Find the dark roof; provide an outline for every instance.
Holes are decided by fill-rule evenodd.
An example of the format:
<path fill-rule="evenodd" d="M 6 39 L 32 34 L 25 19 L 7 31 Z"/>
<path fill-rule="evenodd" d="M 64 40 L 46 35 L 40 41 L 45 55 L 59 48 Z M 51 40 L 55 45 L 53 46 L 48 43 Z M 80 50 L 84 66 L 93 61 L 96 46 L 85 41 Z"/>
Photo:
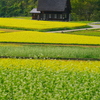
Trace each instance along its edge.
<path fill-rule="evenodd" d="M 30 12 L 31 13 L 40 13 L 40 11 L 37 11 L 37 8 L 33 8 Z"/>
<path fill-rule="evenodd" d="M 68 0 L 38 0 L 38 6 L 37 10 L 40 11 L 64 11 Z"/>

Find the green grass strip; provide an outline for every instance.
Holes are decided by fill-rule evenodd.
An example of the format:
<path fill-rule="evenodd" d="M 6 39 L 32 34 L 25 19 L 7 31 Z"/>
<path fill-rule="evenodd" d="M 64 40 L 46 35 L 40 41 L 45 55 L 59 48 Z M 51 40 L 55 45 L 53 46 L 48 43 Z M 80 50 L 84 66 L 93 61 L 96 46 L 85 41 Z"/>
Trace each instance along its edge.
<path fill-rule="evenodd" d="M 96 36 L 100 37 L 100 29 L 94 29 L 96 30 L 92 29 L 94 30 L 85 30 L 74 32 L 68 32 L 65 34 L 70 34 L 81 35 L 92 36 Z"/>
<path fill-rule="evenodd" d="M 57 28 L 43 29 L 36 29 L 32 28 L 34 29 L 28 28 L 14 27 L 4 26 L 0 26 L 1 30 L 2 28 L 5 29 L 12 29 L 19 30 L 32 31 L 37 31 L 42 32 L 53 31 L 66 30 L 76 29 L 87 28 L 91 28 L 91 26 L 87 25 L 83 26 L 75 27 L 72 28 L 66 27 Z"/>
<path fill-rule="evenodd" d="M 63 59 L 72 58 L 87 58 L 100 59 L 100 47 L 96 48 L 92 47 L 80 47 L 76 46 L 78 47 L 74 46 L 56 46 L 40 45 L 22 45 L 20 46 L 0 46 L 0 56 L 15 57 L 15 58 L 18 57 L 26 57 L 43 59 L 55 58 L 56 59 L 61 59 L 65 58 Z"/>

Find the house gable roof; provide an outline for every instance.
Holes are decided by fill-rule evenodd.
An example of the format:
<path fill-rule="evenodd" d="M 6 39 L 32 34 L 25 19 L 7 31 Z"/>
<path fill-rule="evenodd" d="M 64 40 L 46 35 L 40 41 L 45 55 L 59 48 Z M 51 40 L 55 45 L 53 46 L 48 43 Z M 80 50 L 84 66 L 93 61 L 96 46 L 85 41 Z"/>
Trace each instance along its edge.
<path fill-rule="evenodd" d="M 38 0 L 38 6 L 37 10 L 40 11 L 64 11 L 66 7 L 67 1 L 69 0 Z"/>
<path fill-rule="evenodd" d="M 37 11 L 37 8 L 33 8 L 30 12 L 31 13 L 40 13 L 40 11 Z"/>

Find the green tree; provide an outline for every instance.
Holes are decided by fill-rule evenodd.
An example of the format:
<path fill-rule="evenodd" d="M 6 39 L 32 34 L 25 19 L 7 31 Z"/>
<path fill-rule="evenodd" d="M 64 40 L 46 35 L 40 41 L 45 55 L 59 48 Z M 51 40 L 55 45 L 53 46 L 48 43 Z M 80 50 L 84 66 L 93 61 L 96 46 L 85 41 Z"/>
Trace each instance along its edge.
<path fill-rule="evenodd" d="M 71 0 L 72 6 L 72 19 L 75 20 L 88 20 L 89 21 L 95 19 L 93 18 L 95 14 L 96 17 L 98 13 L 95 13 L 100 11 L 100 6 L 99 8 L 100 1 L 98 0 L 73 0 L 72 2 Z M 98 3 L 99 1 L 99 5 Z"/>

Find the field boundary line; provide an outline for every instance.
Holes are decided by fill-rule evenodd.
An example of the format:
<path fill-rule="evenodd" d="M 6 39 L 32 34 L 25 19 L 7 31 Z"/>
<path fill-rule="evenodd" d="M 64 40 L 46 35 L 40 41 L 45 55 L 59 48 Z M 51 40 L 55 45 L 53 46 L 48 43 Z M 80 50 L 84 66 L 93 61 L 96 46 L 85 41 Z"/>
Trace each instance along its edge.
<path fill-rule="evenodd" d="M 78 60 L 89 61 L 87 60 L 92 61 L 100 61 L 100 59 L 98 58 L 42 58 L 36 57 L 38 58 L 32 57 L 20 57 L 14 56 L 16 57 L 12 56 L 0 56 L 0 59 L 4 58 L 8 58 L 11 59 L 9 58 L 16 59 L 37 59 L 50 60 Z"/>
<path fill-rule="evenodd" d="M 75 29 L 65 30 L 67 29 L 63 30 L 53 31 L 48 31 L 45 33 L 61 33 L 72 32 L 85 30 L 100 29 L 100 25 L 93 25 L 89 24 L 90 28 L 81 28 Z"/>
<path fill-rule="evenodd" d="M 21 42 L 0 42 L 0 44 L 11 44 L 24 45 L 22 46 L 27 45 L 38 45 L 51 46 L 74 46 L 87 47 L 100 47 L 100 45 L 98 44 L 68 44 L 54 43 L 31 43 L 23 42 L 25 43 Z"/>

